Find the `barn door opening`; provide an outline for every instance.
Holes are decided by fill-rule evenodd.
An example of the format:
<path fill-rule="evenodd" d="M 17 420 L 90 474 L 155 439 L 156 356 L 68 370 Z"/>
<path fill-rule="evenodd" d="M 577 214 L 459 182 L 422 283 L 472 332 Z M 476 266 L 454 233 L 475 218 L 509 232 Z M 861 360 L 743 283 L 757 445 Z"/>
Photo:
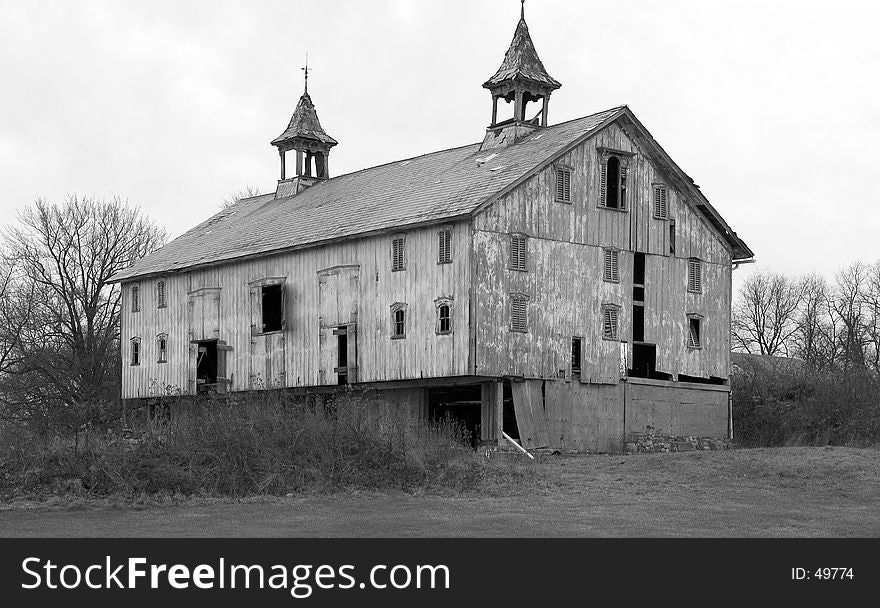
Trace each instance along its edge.
<path fill-rule="evenodd" d="M 196 381 L 197 393 L 206 393 L 210 392 L 227 393 L 230 382 L 227 371 L 227 352 L 232 349 L 222 341 L 218 340 L 195 341 L 196 347 Z"/>
<path fill-rule="evenodd" d="M 474 448 L 480 445 L 482 433 L 482 386 L 477 384 L 467 386 L 428 388 L 428 417 L 431 422 L 453 425 Z"/>

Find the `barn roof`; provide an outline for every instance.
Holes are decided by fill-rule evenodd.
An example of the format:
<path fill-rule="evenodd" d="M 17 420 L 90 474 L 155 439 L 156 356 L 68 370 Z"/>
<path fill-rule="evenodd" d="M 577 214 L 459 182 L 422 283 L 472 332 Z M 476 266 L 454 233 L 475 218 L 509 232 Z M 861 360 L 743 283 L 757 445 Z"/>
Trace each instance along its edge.
<path fill-rule="evenodd" d="M 521 17 L 516 28 L 512 41 L 498 70 L 482 87 L 490 89 L 505 82 L 516 80 L 526 80 L 540 84 L 552 90 L 560 88 L 561 84 L 549 75 L 537 53 L 530 35 L 525 19 Z"/>
<path fill-rule="evenodd" d="M 328 241 L 422 224 L 428 224 L 468 216 L 501 196 L 582 141 L 621 116 L 635 118 L 625 105 L 581 118 L 540 129 L 509 146 L 481 152 L 479 143 L 431 153 L 362 170 L 319 182 L 294 196 L 276 199 L 273 193 L 245 199 L 221 211 L 113 277 L 117 281 L 178 271 L 192 267 L 317 245 Z M 724 223 L 720 233 L 738 257 L 751 257 L 751 252 Z M 710 207 L 701 210 L 705 215 L 710 209 L 722 224 L 718 213 Z M 706 201 L 695 188 L 693 194 Z"/>
<path fill-rule="evenodd" d="M 271 145 L 279 146 L 289 143 L 293 140 L 299 138 L 312 139 L 333 146 L 339 143 L 325 132 L 320 123 L 313 102 L 306 91 L 299 100 L 287 128 L 282 134 L 272 141 Z"/>

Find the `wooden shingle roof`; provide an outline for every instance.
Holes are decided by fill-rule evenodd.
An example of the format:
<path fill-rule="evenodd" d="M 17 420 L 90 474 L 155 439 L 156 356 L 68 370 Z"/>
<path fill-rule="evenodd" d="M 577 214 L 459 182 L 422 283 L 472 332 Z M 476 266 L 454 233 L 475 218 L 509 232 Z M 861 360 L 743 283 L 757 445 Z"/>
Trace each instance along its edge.
<path fill-rule="evenodd" d="M 316 184 L 293 197 L 276 199 L 274 193 L 242 200 L 220 212 L 114 276 L 114 281 L 178 271 L 196 266 L 315 245 L 341 238 L 465 216 L 534 173 L 577 141 L 591 134 L 623 112 L 626 107 L 620 107 L 542 129 L 510 146 L 481 153 L 479 143 L 432 153 L 339 176 Z"/>
<path fill-rule="evenodd" d="M 325 132 L 320 123 L 313 103 L 307 91 L 301 97 L 297 105 L 286 130 L 270 143 L 274 146 L 281 146 L 298 138 L 315 140 L 333 146 L 339 143 Z"/>
<path fill-rule="evenodd" d="M 549 75 L 539 57 L 532 41 L 525 19 L 521 17 L 516 28 L 513 39 L 501 65 L 494 75 L 483 84 L 484 88 L 491 89 L 503 83 L 518 80 L 525 80 L 539 84 L 553 90 L 560 88 L 561 84 Z"/>

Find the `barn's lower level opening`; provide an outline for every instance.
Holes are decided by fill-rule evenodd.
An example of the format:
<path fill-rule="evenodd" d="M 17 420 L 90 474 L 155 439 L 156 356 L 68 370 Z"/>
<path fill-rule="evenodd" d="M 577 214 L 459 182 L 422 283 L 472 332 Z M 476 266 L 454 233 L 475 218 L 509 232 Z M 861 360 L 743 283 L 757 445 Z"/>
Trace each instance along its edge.
<path fill-rule="evenodd" d="M 211 391 L 217 385 L 218 369 L 218 343 L 216 339 L 209 341 L 201 341 L 197 342 L 196 378 L 197 392 L 200 393 Z"/>
<path fill-rule="evenodd" d="M 460 429 L 471 446 L 475 448 L 480 445 L 481 437 L 481 411 L 482 403 L 481 398 L 482 392 L 479 384 L 465 386 L 428 388 L 428 420 L 437 423 L 445 422 L 454 424 Z"/>

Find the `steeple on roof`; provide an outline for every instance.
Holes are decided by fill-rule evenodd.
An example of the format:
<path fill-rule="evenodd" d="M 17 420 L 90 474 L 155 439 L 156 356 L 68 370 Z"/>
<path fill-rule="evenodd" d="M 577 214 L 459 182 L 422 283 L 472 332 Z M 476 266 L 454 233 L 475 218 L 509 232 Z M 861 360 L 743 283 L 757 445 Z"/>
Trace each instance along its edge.
<path fill-rule="evenodd" d="M 513 39 L 500 67 L 494 75 L 483 84 L 484 88 L 491 89 L 505 82 L 516 80 L 527 80 L 547 87 L 551 90 L 559 89 L 562 85 L 548 74 L 537 53 L 529 33 L 528 27 L 525 20 L 523 2 L 523 10 L 515 31 Z"/>
<path fill-rule="evenodd" d="M 327 134 L 321 126 L 312 100 L 306 90 L 299 100 L 287 129 L 279 136 L 270 143 L 274 146 L 281 146 L 287 144 L 296 139 L 308 139 L 321 142 L 334 147 L 338 142 Z"/>

